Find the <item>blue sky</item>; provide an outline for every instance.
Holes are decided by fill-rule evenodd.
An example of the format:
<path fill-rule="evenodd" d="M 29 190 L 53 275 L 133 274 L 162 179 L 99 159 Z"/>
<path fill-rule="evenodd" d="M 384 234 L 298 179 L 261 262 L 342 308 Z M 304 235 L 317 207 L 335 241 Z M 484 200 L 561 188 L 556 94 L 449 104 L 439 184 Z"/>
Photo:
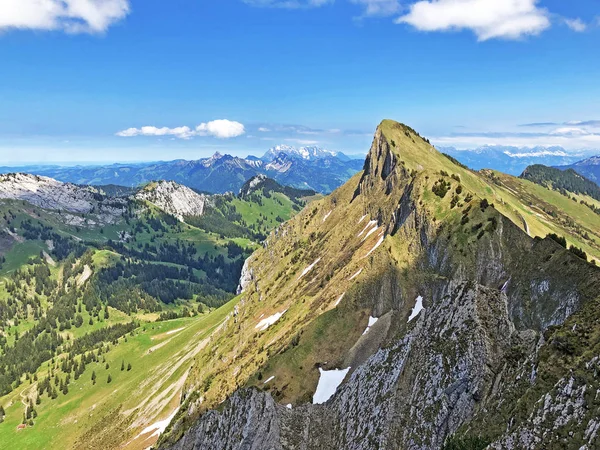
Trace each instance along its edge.
<path fill-rule="evenodd" d="M 39 0 L 3 0 L 0 6 L 0 156 L 4 163 L 166 160 L 178 158 L 200 158 L 217 151 L 239 155 L 261 154 L 274 144 L 317 145 L 353 154 L 367 152 L 375 128 L 382 118 L 391 118 L 407 123 L 437 144 L 469 148 L 484 144 L 564 146 L 568 150 L 600 148 L 600 4 L 595 0 L 434 0 L 430 1 L 362 0 L 48 0 L 43 8 Z"/>

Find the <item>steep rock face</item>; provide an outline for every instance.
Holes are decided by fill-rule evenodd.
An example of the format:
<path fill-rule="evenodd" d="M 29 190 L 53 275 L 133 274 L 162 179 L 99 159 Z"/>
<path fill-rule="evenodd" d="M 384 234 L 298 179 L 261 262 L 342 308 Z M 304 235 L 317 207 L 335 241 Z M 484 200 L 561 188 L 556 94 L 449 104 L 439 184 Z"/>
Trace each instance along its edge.
<path fill-rule="evenodd" d="M 80 186 L 68 183 L 63 183 L 46 177 L 21 173 L 0 174 L 0 199 L 24 201 L 34 206 L 50 211 L 56 215 L 60 214 L 60 220 L 69 225 L 93 227 L 116 223 L 122 216 L 126 209 L 128 200 L 124 198 L 110 197 L 101 193 L 97 189 L 86 186 Z"/>
<path fill-rule="evenodd" d="M 22 200 L 42 208 L 47 209 L 64 210 L 77 213 L 87 213 L 91 211 L 95 202 L 94 194 L 89 190 L 72 184 L 59 182 L 50 178 L 39 176 L 20 173 L 0 175 L 0 198 L 5 199 Z"/>
<path fill-rule="evenodd" d="M 225 353 L 223 339 L 216 342 L 220 358 L 232 363 L 219 371 L 221 392 L 228 387 L 225 380 L 234 379 L 236 387 L 247 383 L 240 374 L 270 357 L 263 370 L 277 375 L 268 388 L 283 404 L 292 399 L 292 410 L 274 404 L 270 394 L 242 390 L 226 401 L 219 412 L 206 412 L 196 407 L 186 410 L 197 420 L 186 433 L 176 421 L 173 435 L 184 433 L 182 441 L 164 439 L 164 448 L 249 448 L 250 442 L 233 433 L 237 426 L 262 430 L 252 437 L 265 448 L 306 449 L 440 449 L 450 435 L 473 432 L 469 426 L 505 404 L 516 409 L 516 399 L 509 395 L 514 377 L 546 347 L 542 334 L 551 326 L 561 326 L 567 318 L 598 295 L 600 283 L 599 271 L 548 239 L 533 239 L 474 192 L 464 192 L 460 181 L 475 187 L 479 180 L 457 166 L 454 177 L 444 173 L 448 163 L 408 127 L 387 124 L 379 128 L 361 174 L 314 209 L 307 210 L 275 232 L 247 266 L 243 299 L 239 302 L 238 330 L 248 330 L 249 345 L 270 347 L 270 355 L 249 356 L 250 347 L 239 342 L 232 353 Z M 349 375 L 326 405 L 306 405 L 307 392 L 287 393 L 299 377 L 310 387 L 317 367 L 352 368 Z M 362 311 L 380 319 L 367 334 L 344 328 L 344 334 L 312 333 L 312 322 L 317 330 L 330 330 L 335 324 L 328 317 L 342 321 Z M 252 334 L 253 320 L 270 304 L 270 311 L 286 311 L 281 328 L 275 325 L 264 333 L 265 339 Z M 331 346 L 331 337 L 342 342 L 335 349 L 344 353 L 333 356 L 320 348 Z M 516 428 L 525 425 L 516 422 L 510 425 L 514 441 L 521 438 Z M 423 298 L 424 309 L 412 316 L 418 296 Z M 543 449 L 546 437 L 529 441 Z M 297 359 L 306 352 L 314 353 L 313 359 Z M 489 437 L 501 439 L 506 427 Z M 414 146 L 421 152 L 410 160 Z M 294 335 L 299 337 L 295 344 L 288 344 Z M 265 390 L 264 382 L 253 384 Z M 435 170 L 420 166 L 427 163 Z"/>
<path fill-rule="evenodd" d="M 183 221 L 186 216 L 202 216 L 208 200 L 206 195 L 200 194 L 187 187 L 171 181 L 159 181 L 150 185 L 136 194 L 136 199 L 148 201 L 169 214 L 175 216 L 178 220 Z"/>

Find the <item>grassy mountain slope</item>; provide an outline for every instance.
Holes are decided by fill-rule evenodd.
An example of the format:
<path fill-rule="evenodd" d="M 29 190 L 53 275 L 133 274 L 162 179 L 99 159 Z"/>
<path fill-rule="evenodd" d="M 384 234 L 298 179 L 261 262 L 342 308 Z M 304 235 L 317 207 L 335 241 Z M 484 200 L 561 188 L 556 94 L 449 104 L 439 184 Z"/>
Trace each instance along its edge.
<path fill-rule="evenodd" d="M 469 171 L 438 152 L 411 128 L 386 120 L 379 127 L 362 172 L 327 197 L 312 204 L 269 236 L 265 246 L 253 255 L 243 275 L 245 289 L 239 300 L 235 318 L 210 345 L 199 353 L 185 387 L 186 399 L 161 446 L 178 449 L 237 446 L 246 442 L 265 447 L 282 445 L 294 448 L 374 448 L 392 442 L 401 449 L 419 443 L 429 448 L 440 448 L 444 440 L 488 404 L 489 393 L 504 362 L 515 348 L 528 348 L 536 335 L 554 324 L 562 324 L 573 311 L 597 296 L 600 278 L 598 269 L 544 235 L 558 229 L 572 242 L 578 242 L 579 235 L 551 215 L 540 217 L 525 199 L 541 200 L 556 208 L 563 196 L 545 197 L 553 191 L 537 192 L 526 181 L 489 172 Z M 321 370 L 349 368 L 350 373 L 336 396 L 324 407 L 309 407 Z M 461 408 L 444 393 L 466 378 L 470 380 Z M 425 309 L 412 323 L 408 319 L 419 295 L 424 299 Z M 232 396 L 217 412 L 210 412 L 240 387 L 254 387 Z M 596 219 L 589 217 L 576 226 L 593 228 Z M 245 440 L 232 429 L 254 430 Z M 365 334 L 370 315 L 379 319 Z M 571 213 L 587 211 L 582 205 L 574 205 Z M 524 365 L 522 355 L 515 360 Z"/>
<path fill-rule="evenodd" d="M 565 192 L 587 195 L 597 200 L 600 200 L 600 186 L 580 175 L 572 169 L 569 169 L 564 171 L 554 168 L 541 165 L 534 165 L 526 168 L 521 177 L 529 180 L 546 187 Z"/>
<path fill-rule="evenodd" d="M 186 318 L 142 325 L 110 345 L 110 350 L 103 352 L 98 362 L 90 362 L 77 379 L 70 382 L 67 395 L 60 394 L 56 400 L 52 400 L 44 393 L 38 406 L 35 402 L 40 382 L 25 383 L 0 400 L 6 414 L 0 430 L 0 442 L 9 443 L 16 448 L 112 448 L 145 449 L 156 440 L 155 427 L 142 434 L 144 429 L 169 417 L 180 401 L 181 385 L 189 368 L 191 358 L 205 344 L 207 339 L 225 319 L 233 307 L 228 306 L 211 313 L 193 318 Z M 25 405 L 31 397 L 35 406 L 37 416 L 33 427 L 17 432 L 17 426 L 22 423 Z M 35 373 L 37 380 L 44 380 L 51 370 L 57 378 L 64 379 L 66 374 L 59 368 L 62 357 L 58 357 L 56 365 L 46 364 Z M 94 373 L 97 381 L 91 380 Z M 125 370 L 120 369 L 124 361 Z M 112 382 L 107 382 L 109 374 Z"/>
<path fill-rule="evenodd" d="M 223 235 L 244 237 L 260 241 L 264 240 L 269 232 L 280 224 L 289 219 L 304 207 L 308 203 L 319 197 L 315 191 L 299 189 L 281 185 L 275 181 L 262 175 L 258 175 L 248 180 L 237 195 L 231 193 L 211 196 L 203 215 L 196 217 L 186 217 L 186 221 L 199 227 Z"/>
<path fill-rule="evenodd" d="M 107 222 L 99 209 L 77 214 L 41 208 L 19 200 L 0 200 L 0 407 L 0 447 L 9 442 L 15 448 L 146 448 L 155 442 L 159 433 L 154 428 L 144 433 L 144 428 L 168 419 L 179 403 L 183 384 L 196 355 L 230 315 L 236 302 L 218 308 L 233 297 L 244 260 L 259 245 L 253 236 L 229 235 L 226 228 L 213 232 L 176 219 L 148 201 L 128 198 L 120 201 L 124 208 Z M 262 215 L 290 218 L 305 200 L 280 193 L 264 208 L 269 193 L 261 190 L 244 199 L 232 199 L 252 213 L 258 208 Z M 274 218 L 261 224 L 264 233 L 275 222 Z"/>

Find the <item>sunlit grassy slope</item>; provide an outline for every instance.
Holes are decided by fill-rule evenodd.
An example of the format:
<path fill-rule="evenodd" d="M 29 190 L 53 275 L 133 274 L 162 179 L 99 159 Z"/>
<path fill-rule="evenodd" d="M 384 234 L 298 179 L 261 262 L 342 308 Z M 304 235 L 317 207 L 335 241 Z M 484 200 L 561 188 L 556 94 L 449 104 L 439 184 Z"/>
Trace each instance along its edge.
<path fill-rule="evenodd" d="M 144 429 L 170 416 L 179 406 L 182 385 L 195 356 L 207 343 L 209 338 L 226 320 L 236 302 L 231 302 L 220 309 L 199 317 L 144 324 L 114 344 L 110 344 L 110 351 L 102 355 L 107 360 L 88 364 L 84 373 L 76 380 L 72 380 L 67 395 L 59 394 L 58 400 L 51 401 L 45 393 L 41 398 L 41 404 L 35 407 L 38 414 L 33 427 L 17 430 L 25 410 L 24 402 L 29 398 L 35 399 L 37 383 L 25 383 L 0 401 L 7 414 L 4 421 L 0 426 L 0 443 L 14 449 L 71 448 L 114 448 L 126 444 L 120 448 L 135 449 L 145 449 L 156 441 L 155 429 L 143 434 Z M 48 363 L 44 365 L 37 373 L 38 381 L 49 375 Z M 92 383 L 92 373 L 96 373 L 96 384 Z M 121 363 L 125 363 L 125 370 L 121 370 Z M 58 369 L 58 376 L 65 376 Z M 109 374 L 113 380 L 107 383 Z M 126 369 L 131 363 L 131 370 Z"/>
<path fill-rule="evenodd" d="M 382 343 L 376 332 L 363 336 L 374 302 L 394 298 L 397 314 L 408 316 L 418 293 L 415 286 L 428 286 L 427 279 L 441 275 L 421 271 L 415 261 L 424 250 L 419 247 L 424 239 L 433 239 L 443 233 L 443 238 L 469 270 L 476 270 L 474 261 L 480 251 L 489 247 L 496 226 L 507 218 L 532 237 L 543 237 L 552 232 L 565 236 L 568 242 L 584 248 L 591 255 L 600 256 L 599 235 L 600 219 L 589 214 L 589 209 L 572 201 L 568 203 L 556 193 L 516 178 L 495 173 L 472 171 L 442 154 L 410 128 L 392 121 L 384 121 L 379 127 L 365 166 L 366 172 L 358 174 L 330 195 L 313 203 L 270 235 L 265 246 L 254 253 L 250 265 L 253 274 L 239 303 L 239 315 L 209 347 L 199 353 L 186 385 L 187 399 L 165 441 L 177 439 L 205 409 L 216 407 L 240 386 L 251 386 L 270 391 L 278 402 L 295 405 L 310 402 L 319 378 L 319 367 L 327 369 L 354 366 Z M 401 220 L 412 220 L 416 223 L 396 232 L 395 226 Z M 266 330 L 261 327 L 261 320 L 278 317 Z M 525 246 L 533 241 L 514 229 Z M 441 196 L 434 193 L 441 183 L 448 189 Z M 379 317 L 382 326 L 391 326 L 389 317 Z M 408 219 L 402 215 L 408 208 L 416 212 Z M 417 224 L 432 235 L 423 238 Z M 550 212 L 564 210 L 562 214 Z"/>

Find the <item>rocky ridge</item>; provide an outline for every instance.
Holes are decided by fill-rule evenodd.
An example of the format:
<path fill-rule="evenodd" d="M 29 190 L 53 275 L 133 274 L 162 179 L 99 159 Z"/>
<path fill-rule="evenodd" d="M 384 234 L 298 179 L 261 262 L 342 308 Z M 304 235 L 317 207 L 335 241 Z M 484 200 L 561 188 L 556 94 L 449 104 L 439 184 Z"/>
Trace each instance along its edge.
<path fill-rule="evenodd" d="M 167 213 L 175 216 L 178 220 L 183 221 L 186 216 L 202 216 L 206 207 L 209 202 L 209 195 L 200 194 L 185 186 L 176 183 L 172 181 L 160 181 L 151 183 L 135 195 L 136 199 L 150 202 Z"/>
<path fill-rule="evenodd" d="M 0 199 L 24 201 L 34 206 L 48 210 L 55 211 L 61 214 L 61 220 L 70 225 L 85 225 L 94 226 L 114 223 L 122 216 L 127 204 L 127 199 L 109 197 L 100 193 L 95 188 L 60 182 L 51 178 L 23 173 L 0 174 Z"/>
<path fill-rule="evenodd" d="M 246 265 L 238 316 L 214 343 L 219 359 L 232 362 L 225 366 L 211 365 L 210 348 L 188 382 L 185 402 L 169 434 L 162 439 L 162 448 L 370 449 L 374 448 L 439 449 L 451 441 L 493 448 L 543 448 L 550 442 L 564 443 L 575 435 L 581 448 L 594 448 L 598 424 L 580 411 L 596 409 L 595 397 L 584 397 L 585 390 L 597 385 L 595 362 L 588 360 L 593 378 L 572 383 L 566 358 L 554 363 L 556 383 L 549 386 L 542 359 L 547 352 L 554 352 L 552 333 L 563 333 L 574 315 L 595 301 L 600 284 L 600 271 L 549 239 L 534 239 L 481 196 L 479 176 L 447 161 L 410 128 L 387 120 L 379 128 L 361 174 L 324 200 L 280 227 Z M 333 397 L 322 406 L 306 403 L 318 376 L 317 367 L 352 369 Z M 286 311 L 284 318 L 258 335 L 252 324 L 262 311 Z M 526 392 L 544 399 L 543 407 L 518 402 L 516 383 Z M 424 308 L 412 321 L 408 318 L 418 296 L 423 297 Z M 335 324 L 353 322 L 351 331 L 334 335 Z M 266 393 L 257 371 L 274 376 Z M 361 333 L 368 316 L 379 318 L 368 334 Z M 206 377 L 214 380 L 199 398 L 195 394 Z M 252 354 L 249 348 L 263 345 L 266 353 Z M 291 376 L 287 360 L 298 361 Z M 335 341 L 337 355 L 325 351 Z M 297 359 L 311 349 L 311 360 Z M 209 410 L 228 397 L 218 411 Z M 550 423 L 548 414 L 561 417 Z M 306 387 L 297 388 L 299 378 Z M 507 423 L 504 415 L 515 418 Z"/>

